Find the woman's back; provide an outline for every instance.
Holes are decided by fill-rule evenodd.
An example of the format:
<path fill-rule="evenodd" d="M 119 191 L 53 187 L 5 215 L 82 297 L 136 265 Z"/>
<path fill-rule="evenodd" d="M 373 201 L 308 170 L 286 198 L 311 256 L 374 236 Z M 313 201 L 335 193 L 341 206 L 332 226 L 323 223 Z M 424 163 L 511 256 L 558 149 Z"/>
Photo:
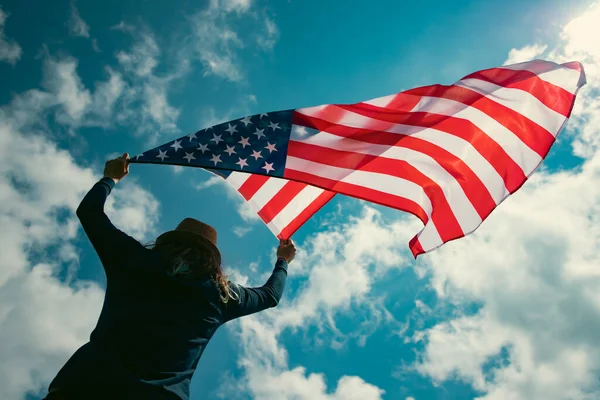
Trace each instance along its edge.
<path fill-rule="evenodd" d="M 105 302 L 97 325 L 90 337 L 90 342 L 82 347 L 65 366 L 52 384 L 63 387 L 72 386 L 72 382 L 80 382 L 73 390 L 83 389 L 92 393 L 112 387 L 110 380 L 117 381 L 124 392 L 131 390 L 137 393 L 141 386 L 148 386 L 147 392 L 173 392 L 179 399 L 189 396 L 189 384 L 199 359 L 208 342 L 220 325 L 224 323 L 223 309 L 224 305 L 220 299 L 219 290 L 215 282 L 209 278 L 191 282 L 168 276 L 165 272 L 164 261 L 149 250 L 143 250 L 151 257 L 143 257 L 140 262 L 146 261 L 144 272 L 140 274 L 138 268 L 121 270 L 108 275 Z M 63 385 L 61 381 L 71 383 Z"/>
<path fill-rule="evenodd" d="M 188 218 L 173 231 L 167 232 L 158 238 L 171 237 L 170 243 L 185 249 L 179 255 L 163 250 L 146 248 L 133 238 L 115 227 L 103 211 L 104 204 L 115 183 L 113 179 L 103 178 L 87 193 L 77 210 L 77 214 L 87 235 L 99 256 L 107 276 L 107 286 L 104 303 L 98 323 L 88 342 L 75 352 L 50 385 L 47 400 L 64 399 L 188 399 L 190 382 L 199 360 L 208 342 L 220 325 L 230 320 L 258 312 L 277 305 L 284 290 L 287 274 L 287 260 L 292 259 L 295 251 L 292 243 L 281 241 L 276 264 L 268 281 L 262 287 L 248 288 L 227 282 L 222 272 L 215 236 L 202 237 L 187 230 L 197 227 L 200 234 L 207 225 Z M 181 262 L 186 254 L 197 254 L 199 262 L 193 264 L 190 273 Z M 207 267 L 208 274 L 202 275 L 202 267 Z M 205 254 L 207 246 L 213 250 Z"/>

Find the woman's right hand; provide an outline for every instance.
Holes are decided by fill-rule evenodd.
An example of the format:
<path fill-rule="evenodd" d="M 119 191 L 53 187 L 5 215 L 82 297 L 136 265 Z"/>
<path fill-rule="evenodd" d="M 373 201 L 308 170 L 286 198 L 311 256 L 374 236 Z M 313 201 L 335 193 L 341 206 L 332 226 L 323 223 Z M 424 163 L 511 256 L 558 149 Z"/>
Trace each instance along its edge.
<path fill-rule="evenodd" d="M 295 258 L 296 248 L 294 244 L 291 239 L 284 240 L 280 239 L 280 243 L 277 250 L 277 255 L 278 259 L 281 258 L 285 259 L 288 264 Z"/>

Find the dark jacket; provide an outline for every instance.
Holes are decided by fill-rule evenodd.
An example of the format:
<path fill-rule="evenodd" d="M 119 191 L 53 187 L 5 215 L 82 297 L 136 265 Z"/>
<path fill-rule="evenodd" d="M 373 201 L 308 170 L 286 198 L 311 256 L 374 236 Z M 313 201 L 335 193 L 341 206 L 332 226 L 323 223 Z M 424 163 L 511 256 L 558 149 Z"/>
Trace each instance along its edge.
<path fill-rule="evenodd" d="M 207 344 L 219 326 L 230 320 L 258 312 L 277 305 L 284 289 L 287 276 L 287 263 L 283 260 L 278 260 L 270 277 L 263 287 L 249 288 L 230 283 L 230 288 L 240 300 L 225 303 L 220 300 L 218 287 L 212 279 L 189 282 L 170 277 L 165 273 L 167 260 L 157 252 L 143 247 L 138 241 L 116 228 L 103 211 L 106 199 L 115 185 L 111 178 L 102 178 L 86 195 L 77 210 L 77 214 L 85 231 L 106 270 L 107 282 L 104 304 L 96 327 L 91 334 L 90 340 L 75 352 L 50 385 L 48 400 L 66 398 L 89 399 L 188 399 L 190 382 L 199 360 Z"/>

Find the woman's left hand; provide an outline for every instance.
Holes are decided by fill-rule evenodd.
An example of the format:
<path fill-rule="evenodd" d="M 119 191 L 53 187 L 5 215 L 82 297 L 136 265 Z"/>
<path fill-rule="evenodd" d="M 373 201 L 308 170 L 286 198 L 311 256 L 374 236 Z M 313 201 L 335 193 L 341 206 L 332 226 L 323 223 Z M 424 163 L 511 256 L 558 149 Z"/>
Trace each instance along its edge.
<path fill-rule="evenodd" d="M 104 177 L 108 177 L 113 179 L 117 183 L 123 178 L 128 175 L 129 171 L 129 166 L 130 158 L 128 153 L 124 153 L 121 157 L 107 161 L 105 165 L 104 173 Z"/>

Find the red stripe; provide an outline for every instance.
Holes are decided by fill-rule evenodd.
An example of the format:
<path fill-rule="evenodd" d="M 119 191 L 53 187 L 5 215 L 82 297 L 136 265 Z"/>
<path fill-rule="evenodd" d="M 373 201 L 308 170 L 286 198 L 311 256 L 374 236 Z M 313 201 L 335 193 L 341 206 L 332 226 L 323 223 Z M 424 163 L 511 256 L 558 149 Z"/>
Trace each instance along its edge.
<path fill-rule="evenodd" d="M 336 124 L 322 119 L 309 116 L 295 112 L 293 115 L 293 123 L 329 133 L 339 136 L 374 144 L 389 145 L 387 146 L 395 145 L 403 138 L 408 135 L 380 131 L 374 129 L 354 128 Z"/>
<path fill-rule="evenodd" d="M 395 114 L 389 110 L 367 104 L 359 104 L 355 106 L 343 106 L 348 110 L 370 118 L 380 119 L 401 124 L 436 129 L 458 137 L 468 142 L 487 160 L 503 179 L 507 189 L 511 194 L 519 187 L 526 178 L 526 176 L 521 168 L 506 152 L 500 145 L 469 120 L 441 115 L 422 112 L 416 112 L 404 114 Z M 401 140 L 400 145 L 405 142 Z"/>
<path fill-rule="evenodd" d="M 417 217 L 425 224 L 428 222 L 429 218 L 420 205 L 408 199 L 356 185 L 329 179 L 316 176 L 304 172 L 286 169 L 284 173 L 284 178 L 306 182 L 312 185 L 357 198 L 411 213 Z"/>
<path fill-rule="evenodd" d="M 584 69 L 582 64 L 579 62 L 575 62 L 577 61 L 573 62 L 569 62 L 561 64 L 561 66 L 575 70 L 583 74 L 584 73 Z"/>
<path fill-rule="evenodd" d="M 238 190 L 241 195 L 247 200 L 251 199 L 254 194 L 271 178 L 264 175 L 260 175 L 252 174 L 240 187 Z"/>
<path fill-rule="evenodd" d="M 278 238 L 283 239 L 289 239 L 303 224 L 326 204 L 335 196 L 335 192 L 324 191 L 307 207 L 299 214 L 282 230 L 278 236 Z"/>
<path fill-rule="evenodd" d="M 461 159 L 437 145 L 421 139 L 412 137 L 407 137 L 401 143 L 399 147 L 407 148 L 427 155 L 431 157 L 451 175 L 461 187 L 477 212 L 482 219 L 485 219 L 494 208 L 496 204 L 488 189 L 476 173 Z"/>
<path fill-rule="evenodd" d="M 387 108 L 402 112 L 409 112 L 418 104 L 421 99 L 421 96 L 416 96 L 402 92 L 393 96 L 393 97 L 390 101 L 386 107 Z"/>
<path fill-rule="evenodd" d="M 418 239 L 418 236 L 416 236 L 411 239 L 409 243 L 409 247 L 414 257 L 417 258 L 418 255 L 425 253 L 425 252 L 421 244 Z"/>
<path fill-rule="evenodd" d="M 555 85 L 544 81 L 534 73 L 526 70 L 514 70 L 499 68 L 486 70 L 473 73 L 462 79 L 477 79 L 492 83 L 503 87 L 520 89 L 534 96 L 549 108 L 567 117 L 569 113 L 570 106 L 574 100 L 574 95 L 561 87 Z"/>
<path fill-rule="evenodd" d="M 410 149 L 414 151 L 431 157 L 454 178 L 461 187 L 481 218 L 485 219 L 494 208 L 496 204 L 485 185 L 477 175 L 459 158 L 440 147 L 427 141 L 409 136 L 404 138 L 397 147 Z M 397 163 L 402 161 L 377 155 L 368 155 L 348 151 L 336 150 L 301 142 L 290 141 L 288 151 L 289 155 L 325 164 L 338 166 L 343 168 L 367 170 L 378 163 L 374 159 L 385 161 L 382 165 L 388 168 L 373 171 L 393 176 L 400 176 L 396 171 L 405 171 L 405 166 Z M 407 179 L 421 185 L 420 180 Z M 347 140 L 343 138 L 339 141 Z M 419 170 L 414 166 L 413 169 Z"/>
<path fill-rule="evenodd" d="M 433 86 L 413 89 L 408 92 L 416 95 L 448 99 L 456 101 L 479 110 L 485 113 L 507 128 L 524 143 L 544 158 L 555 139 L 553 135 L 545 129 L 526 117 L 511 109 L 492 100 L 484 95 L 463 87 L 435 85 Z"/>
<path fill-rule="evenodd" d="M 441 187 L 409 163 L 403 160 L 396 160 L 382 157 L 330 149 L 322 147 L 299 142 L 290 142 L 288 149 L 288 155 L 322 164 L 354 170 L 383 174 L 407 180 L 421 186 L 431 202 L 433 210 L 432 218 L 443 240 L 447 240 L 452 237 L 464 234 L 451 208 Z"/>
<path fill-rule="evenodd" d="M 307 186 L 306 184 L 293 181 L 287 181 L 283 187 L 276 193 L 273 196 L 263 207 L 258 213 L 259 217 L 267 224 L 271 222 L 274 217 L 278 215 L 285 206 L 303 189 Z"/>

